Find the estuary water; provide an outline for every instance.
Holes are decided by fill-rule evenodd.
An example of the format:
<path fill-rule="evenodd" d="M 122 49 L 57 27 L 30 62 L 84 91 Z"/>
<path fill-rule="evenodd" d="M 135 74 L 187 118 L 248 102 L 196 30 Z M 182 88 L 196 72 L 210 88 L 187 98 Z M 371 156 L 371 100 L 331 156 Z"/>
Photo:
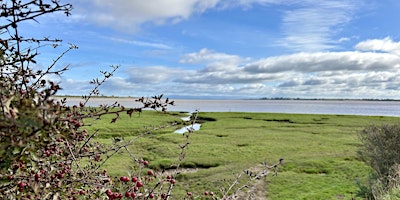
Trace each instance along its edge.
<path fill-rule="evenodd" d="M 193 112 L 197 110 L 201 112 L 256 112 L 279 113 L 291 113 L 314 114 L 356 115 L 379 116 L 400 116 L 400 101 L 375 101 L 353 100 L 209 100 L 187 99 L 174 99 L 176 105 L 167 107 L 169 111 L 176 111 Z M 89 102 L 89 106 L 98 106 L 102 104 L 110 105 L 117 101 L 117 102 L 126 107 L 136 107 L 141 104 L 136 103 L 134 98 L 92 98 Z M 67 98 L 68 105 L 78 105 L 81 100 L 80 98 Z"/>

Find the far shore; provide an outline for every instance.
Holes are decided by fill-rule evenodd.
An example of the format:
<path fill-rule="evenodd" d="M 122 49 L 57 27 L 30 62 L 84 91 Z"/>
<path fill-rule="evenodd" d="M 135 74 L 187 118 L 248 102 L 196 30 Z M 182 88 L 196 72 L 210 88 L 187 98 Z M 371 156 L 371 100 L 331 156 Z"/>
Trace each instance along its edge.
<path fill-rule="evenodd" d="M 294 101 L 298 100 L 303 101 L 307 100 L 314 101 L 400 101 L 400 99 L 381 99 L 365 98 L 359 99 L 361 98 L 284 98 L 280 97 L 268 98 L 222 98 L 208 97 L 210 98 L 202 97 L 198 97 L 193 96 L 189 97 L 168 97 L 171 99 L 193 100 L 294 100 Z M 104 98 L 111 99 L 109 98 L 122 99 L 137 99 L 142 97 L 122 96 L 91 96 L 91 98 Z M 57 98 L 67 98 L 80 99 L 84 96 L 67 95 L 54 96 Z M 152 98 L 149 95 L 148 98 Z"/>

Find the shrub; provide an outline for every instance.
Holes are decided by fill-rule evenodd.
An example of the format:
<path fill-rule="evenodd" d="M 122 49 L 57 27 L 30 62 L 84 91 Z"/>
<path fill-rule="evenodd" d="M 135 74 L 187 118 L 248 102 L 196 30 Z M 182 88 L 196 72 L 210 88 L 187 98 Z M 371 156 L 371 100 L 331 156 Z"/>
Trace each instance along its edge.
<path fill-rule="evenodd" d="M 362 144 L 358 152 L 359 157 L 374 170 L 371 175 L 369 187 L 373 196 L 372 198 L 380 199 L 384 194 L 396 187 L 398 187 L 399 181 L 398 175 L 399 175 L 398 165 L 400 162 L 400 124 L 389 125 L 388 123 L 384 125 L 378 126 L 374 125 L 367 127 L 360 132 L 359 137 Z"/>
<path fill-rule="evenodd" d="M 57 0 L 31 0 L 27 1 L 11 0 L 1 2 L 0 16 L 2 24 L 0 28 L 1 39 L 0 44 L 0 193 L 0 199 L 106 199 L 113 199 L 122 197 L 122 192 L 129 192 L 129 196 L 134 195 L 141 198 L 152 196 L 161 183 L 165 183 L 169 186 L 164 191 L 169 195 L 173 184 L 161 178 L 156 179 L 154 172 L 141 173 L 148 165 L 148 161 L 137 158 L 131 153 L 131 158 L 136 165 L 137 173 L 132 174 L 137 180 L 128 184 L 125 177 L 116 178 L 107 176 L 107 171 L 100 168 L 110 157 L 122 150 L 129 151 L 127 147 L 134 141 L 120 141 L 107 145 L 92 141 L 98 131 L 88 132 L 85 128 L 87 119 L 94 118 L 99 118 L 104 115 L 114 115 L 111 124 L 119 119 L 121 113 L 125 113 L 131 117 L 133 112 L 139 112 L 147 108 L 165 111 L 167 105 L 172 105 L 173 101 L 163 101 L 161 95 L 150 98 L 141 98 L 137 100 L 143 106 L 136 108 L 126 108 L 116 103 L 112 105 L 105 105 L 95 108 L 85 106 L 92 96 L 100 94 L 98 89 L 119 67 L 114 65 L 111 71 L 102 71 L 103 78 L 91 81 L 94 87 L 88 96 L 84 96 L 79 105 L 67 106 L 66 99 L 56 100 L 55 96 L 60 88 L 58 84 L 46 78 L 52 75 L 59 75 L 69 69 L 65 67 L 60 69 L 53 69 L 57 62 L 69 51 L 78 48 L 72 45 L 59 56 L 46 69 L 39 69 L 35 66 L 38 53 L 41 47 L 49 44 L 56 48 L 60 48 L 61 40 L 46 38 L 41 39 L 25 37 L 19 34 L 19 23 L 29 20 L 36 20 L 39 16 L 56 12 L 64 12 L 68 17 L 72 8 L 71 4 L 62 4 Z"/>

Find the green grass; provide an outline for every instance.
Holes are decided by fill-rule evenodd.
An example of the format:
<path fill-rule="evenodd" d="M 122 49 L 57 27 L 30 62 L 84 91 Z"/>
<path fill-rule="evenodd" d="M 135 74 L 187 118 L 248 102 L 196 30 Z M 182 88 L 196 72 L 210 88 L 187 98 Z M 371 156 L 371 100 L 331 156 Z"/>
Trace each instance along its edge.
<path fill-rule="evenodd" d="M 363 163 L 357 159 L 356 153 L 359 143 L 357 136 L 359 130 L 368 125 L 387 123 L 397 123 L 399 119 L 394 117 L 377 117 L 338 115 L 315 115 L 293 114 L 259 113 L 230 113 L 200 113 L 199 120 L 202 124 L 201 130 L 194 133 L 190 138 L 190 143 L 183 165 L 185 167 L 199 168 L 198 172 L 179 175 L 175 195 L 183 194 L 188 190 L 194 192 L 210 191 L 219 192 L 217 187 L 223 184 L 222 179 L 234 179 L 234 174 L 265 161 L 269 163 L 276 163 L 279 158 L 283 158 L 285 163 L 280 169 L 278 176 L 267 176 L 267 199 L 351 199 L 359 189 L 356 183 L 365 180 L 369 174 L 369 168 Z M 163 130 L 157 131 L 143 138 L 138 139 L 130 149 L 136 156 L 145 158 L 149 160 L 152 168 L 166 167 L 177 161 L 179 152 L 178 144 L 182 144 L 185 139 L 182 135 L 172 133 L 175 128 L 171 127 Z M 109 119 L 94 122 L 91 130 L 100 129 L 99 141 L 110 143 L 110 137 L 121 136 L 127 139 L 132 139 L 146 126 L 179 121 L 184 114 L 180 113 L 164 114 L 153 112 L 145 112 L 139 117 L 135 116 L 131 119 L 124 115 L 116 124 L 109 124 Z M 109 161 L 106 166 L 113 175 L 125 174 L 129 171 L 130 161 L 124 158 L 125 154 L 119 154 Z"/>

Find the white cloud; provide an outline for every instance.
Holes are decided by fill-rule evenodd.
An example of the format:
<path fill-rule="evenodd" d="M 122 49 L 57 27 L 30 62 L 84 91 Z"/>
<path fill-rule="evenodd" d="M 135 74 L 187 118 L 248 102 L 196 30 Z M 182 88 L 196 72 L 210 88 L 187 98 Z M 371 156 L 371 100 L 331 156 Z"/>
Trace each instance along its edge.
<path fill-rule="evenodd" d="M 271 57 L 251 63 L 245 66 L 246 71 L 254 73 L 276 73 L 280 72 L 293 71 L 306 73 L 310 72 L 337 71 L 341 70 L 346 71 L 380 71 L 387 70 L 396 71 L 400 66 L 400 57 L 392 54 L 383 53 L 363 52 L 322 52 L 318 53 L 300 53 L 283 56 Z"/>
<path fill-rule="evenodd" d="M 159 49 L 171 49 L 173 48 L 165 44 L 158 42 L 149 42 L 134 40 L 130 40 L 121 38 L 113 37 L 103 37 L 101 38 L 108 39 L 115 42 L 124 43 L 137 46 L 150 47 L 156 48 Z"/>
<path fill-rule="evenodd" d="M 84 95 L 89 94 L 91 87 L 88 80 L 83 80 L 67 79 L 63 79 L 61 82 L 60 87 L 61 85 L 61 89 L 58 94 L 65 95 Z M 81 93 L 84 92 L 84 94 Z"/>
<path fill-rule="evenodd" d="M 170 67 L 162 66 L 149 66 L 147 67 L 130 67 L 125 70 L 126 74 L 129 76 L 128 81 L 132 83 L 154 84 L 162 84 L 163 82 L 172 81 L 176 79 L 182 78 L 186 76 L 192 72 L 188 70 L 176 69 Z"/>
<path fill-rule="evenodd" d="M 335 40 L 333 39 L 340 30 L 342 26 L 351 21 L 356 9 L 360 7 L 359 1 L 329 0 L 324 1 L 312 0 L 305 0 L 303 1 L 298 1 L 293 9 L 286 10 L 284 13 L 282 26 L 285 37 L 280 42 L 281 45 L 299 52 L 305 51 L 306 52 L 316 52 L 335 48 Z"/>
<path fill-rule="evenodd" d="M 220 53 L 204 48 L 199 51 L 200 52 L 189 53 L 183 56 L 180 61 L 181 63 L 190 64 L 195 64 L 199 63 L 208 62 L 223 61 L 229 63 L 238 63 L 241 59 L 239 56 L 235 55 L 231 55 L 223 53 Z"/>
<path fill-rule="evenodd" d="M 342 37 L 338 39 L 337 42 L 340 43 L 350 41 L 350 38 L 346 37 Z"/>
<path fill-rule="evenodd" d="M 358 43 L 355 47 L 355 49 L 363 51 L 380 51 L 385 52 L 394 53 L 400 56 L 400 42 L 394 42 L 391 38 L 387 37 L 383 39 L 374 39 L 368 40 Z"/>
<path fill-rule="evenodd" d="M 153 22 L 154 24 L 175 23 L 188 18 L 195 13 L 201 13 L 208 9 L 217 6 L 218 0 L 154 0 L 150 1 L 134 0 L 115 0 L 111 1 L 105 0 L 81 0 L 74 3 L 76 5 L 78 14 L 85 15 L 87 19 L 93 21 L 102 26 L 109 26 L 128 31 L 137 31 L 142 23 Z"/>
<path fill-rule="evenodd" d="M 180 63 L 187 64 L 198 64 L 205 65 L 205 68 L 201 71 L 206 73 L 208 72 L 229 71 L 235 71 L 237 70 L 237 66 L 241 64 L 245 59 L 242 58 L 236 55 L 233 55 L 222 53 L 217 52 L 204 48 L 200 50 L 201 51 L 186 54 L 180 59 Z"/>

